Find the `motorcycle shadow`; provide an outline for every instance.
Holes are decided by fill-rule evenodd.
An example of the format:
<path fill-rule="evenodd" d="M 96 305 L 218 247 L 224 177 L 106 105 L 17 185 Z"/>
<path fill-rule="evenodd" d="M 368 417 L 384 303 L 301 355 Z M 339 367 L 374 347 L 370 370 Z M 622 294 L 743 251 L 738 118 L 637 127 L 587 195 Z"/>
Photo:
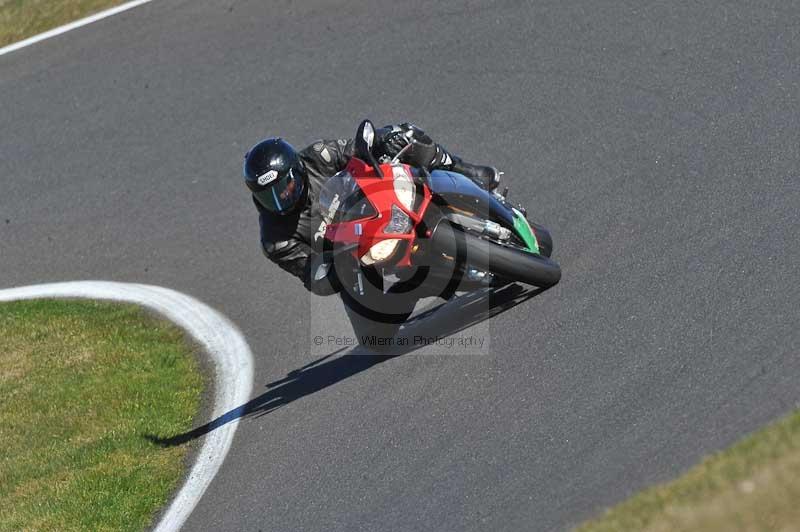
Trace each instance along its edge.
<path fill-rule="evenodd" d="M 413 315 L 400 329 L 398 336 L 442 337 L 446 338 L 492 318 L 542 293 L 546 289 L 527 287 L 517 284 L 511 284 L 496 288 L 486 288 L 453 297 L 440 303 L 432 305 Z M 397 356 L 416 350 L 420 346 L 411 346 L 407 348 L 400 346 L 396 352 L 386 353 Z"/>
<path fill-rule="evenodd" d="M 287 374 L 284 378 L 266 384 L 267 391 L 207 423 L 185 433 L 164 437 L 148 434 L 143 436 L 154 443 L 166 447 L 176 446 L 196 439 L 236 419 L 248 417 L 259 417 L 270 413 L 294 401 L 315 393 L 386 361 L 419 349 L 420 345 L 394 346 L 391 350 L 376 354 L 360 346 L 352 348 L 343 347 Z M 454 297 L 437 305 L 423 309 L 401 327 L 399 334 L 447 337 L 500 314 L 542 293 L 545 289 L 536 289 L 513 284 L 497 288 L 487 288 Z"/>

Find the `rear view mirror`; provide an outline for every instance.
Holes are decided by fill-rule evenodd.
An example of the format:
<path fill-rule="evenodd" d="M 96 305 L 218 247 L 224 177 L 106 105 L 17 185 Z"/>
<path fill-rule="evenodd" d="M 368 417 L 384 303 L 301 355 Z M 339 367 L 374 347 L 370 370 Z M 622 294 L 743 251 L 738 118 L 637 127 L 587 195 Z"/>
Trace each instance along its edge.
<path fill-rule="evenodd" d="M 369 121 L 364 121 L 362 131 L 362 137 L 367 145 L 368 149 L 371 150 L 374 144 L 374 138 L 375 132 L 373 124 Z"/>
<path fill-rule="evenodd" d="M 354 147 L 356 156 L 363 160 L 367 161 L 369 160 L 367 154 L 370 153 L 374 145 L 375 130 L 373 124 L 368 119 L 361 122 L 356 133 L 354 141 L 355 145 Z"/>
<path fill-rule="evenodd" d="M 379 176 L 383 177 L 379 165 L 372 152 L 375 140 L 375 127 L 369 119 L 365 119 L 359 126 L 354 141 L 354 148 L 355 156 L 371 165 Z"/>

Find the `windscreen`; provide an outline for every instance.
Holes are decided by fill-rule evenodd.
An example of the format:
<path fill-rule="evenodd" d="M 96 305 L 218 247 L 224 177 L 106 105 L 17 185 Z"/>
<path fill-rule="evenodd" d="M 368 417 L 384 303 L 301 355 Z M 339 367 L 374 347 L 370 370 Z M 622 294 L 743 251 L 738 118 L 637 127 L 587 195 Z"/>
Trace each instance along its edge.
<path fill-rule="evenodd" d="M 372 217 L 377 213 L 353 177 L 348 171 L 344 170 L 332 176 L 324 185 L 319 196 L 317 208 L 326 223 L 337 223 Z"/>

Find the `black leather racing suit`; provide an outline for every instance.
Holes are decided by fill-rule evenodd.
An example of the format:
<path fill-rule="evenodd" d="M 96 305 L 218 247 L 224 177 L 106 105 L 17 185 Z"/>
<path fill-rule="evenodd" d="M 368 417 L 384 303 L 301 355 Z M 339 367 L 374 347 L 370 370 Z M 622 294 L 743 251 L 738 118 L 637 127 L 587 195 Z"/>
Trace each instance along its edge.
<path fill-rule="evenodd" d="M 314 256 L 321 247 L 326 225 L 320 214 L 312 209 L 320 190 L 328 178 L 345 168 L 353 152 L 352 141 L 343 139 L 319 140 L 298 153 L 307 173 L 306 196 L 303 207 L 290 214 L 280 215 L 266 210 L 253 198 L 254 203 L 259 211 L 259 218 L 262 249 L 266 257 L 291 274 L 301 279 L 307 289 L 319 295 L 329 295 L 338 291 L 338 283 L 333 273 L 315 281 L 311 271 Z"/>
<path fill-rule="evenodd" d="M 353 141 L 344 139 L 318 140 L 298 153 L 307 173 L 308 184 L 303 206 L 291 214 L 279 215 L 266 210 L 253 198 L 254 203 L 259 212 L 261 242 L 264 255 L 284 270 L 299 278 L 307 289 L 319 295 L 329 295 L 339 291 L 339 283 L 332 268 L 326 276 L 315 276 L 312 270 L 316 271 L 319 264 L 318 251 L 322 248 L 325 226 L 323 219 L 313 208 L 320 191 L 327 179 L 345 168 L 353 153 Z M 475 167 L 450 154 L 438 144 L 434 144 L 436 153 L 428 165 L 428 171 L 439 168 L 452 169 L 468 175 L 469 169 L 482 168 L 486 170 L 491 167 Z M 490 168 L 494 173 L 494 180 L 471 177 L 482 187 L 496 186 L 496 169 Z M 382 130 L 403 127 L 403 126 L 388 126 Z M 400 159 L 404 162 L 413 162 Z"/>

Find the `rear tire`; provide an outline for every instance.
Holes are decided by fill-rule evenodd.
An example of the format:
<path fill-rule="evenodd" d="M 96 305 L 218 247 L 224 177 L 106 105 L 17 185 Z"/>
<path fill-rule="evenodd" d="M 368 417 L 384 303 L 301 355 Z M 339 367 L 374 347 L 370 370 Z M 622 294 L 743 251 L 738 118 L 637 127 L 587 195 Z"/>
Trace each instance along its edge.
<path fill-rule="evenodd" d="M 548 288 L 558 283 L 561 277 L 561 267 L 548 257 L 513 247 L 502 245 L 457 229 L 447 222 L 442 222 L 436 228 L 431 238 L 433 252 L 442 252 L 477 269 L 486 271 L 510 281 L 517 281 L 543 288 Z M 552 248 L 552 240 L 545 228 L 540 228 L 547 237 L 543 242 L 550 241 L 548 252 Z"/>
<path fill-rule="evenodd" d="M 553 249 L 553 241 L 549 230 L 542 226 L 532 222 L 528 222 L 532 229 L 536 238 L 541 255 L 545 257 L 551 257 Z"/>

